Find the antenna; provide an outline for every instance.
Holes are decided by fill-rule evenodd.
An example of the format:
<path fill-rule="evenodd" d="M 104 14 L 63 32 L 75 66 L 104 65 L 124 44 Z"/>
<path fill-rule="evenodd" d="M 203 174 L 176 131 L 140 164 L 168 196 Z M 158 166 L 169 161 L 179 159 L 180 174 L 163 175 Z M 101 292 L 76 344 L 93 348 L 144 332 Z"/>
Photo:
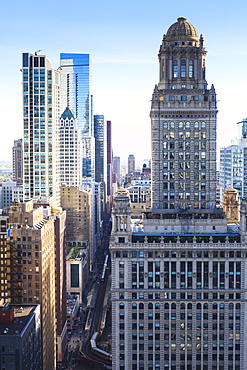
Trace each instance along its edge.
<path fill-rule="evenodd" d="M 36 52 L 35 50 L 35 55 L 38 55 L 36 54 L 42 51 L 43 50 L 37 50 Z"/>

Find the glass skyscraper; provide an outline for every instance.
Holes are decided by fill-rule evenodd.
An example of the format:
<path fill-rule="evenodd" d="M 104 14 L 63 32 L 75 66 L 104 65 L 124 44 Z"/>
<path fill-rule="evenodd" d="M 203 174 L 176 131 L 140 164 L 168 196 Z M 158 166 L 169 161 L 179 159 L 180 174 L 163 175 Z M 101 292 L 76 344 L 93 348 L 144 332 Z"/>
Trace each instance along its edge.
<path fill-rule="evenodd" d="M 61 113 L 68 107 L 73 113 L 77 119 L 79 128 L 81 131 L 82 135 L 92 135 L 92 108 L 91 85 L 91 69 L 90 54 L 60 53 L 61 87 Z"/>
<path fill-rule="evenodd" d="M 92 118 L 92 106 L 91 83 L 91 68 L 90 55 L 88 54 L 60 53 L 60 60 L 61 82 L 61 113 L 67 108 L 70 109 L 77 120 L 79 130 L 81 134 L 82 144 L 82 176 L 94 179 L 94 136 Z"/>

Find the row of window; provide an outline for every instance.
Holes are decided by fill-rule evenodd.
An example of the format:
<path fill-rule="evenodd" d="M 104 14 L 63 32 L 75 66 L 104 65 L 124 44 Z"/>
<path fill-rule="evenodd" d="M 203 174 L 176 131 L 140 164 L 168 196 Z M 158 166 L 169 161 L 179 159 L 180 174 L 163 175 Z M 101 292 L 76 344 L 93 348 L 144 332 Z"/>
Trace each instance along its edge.
<path fill-rule="evenodd" d="M 197 303 L 196 305 L 196 309 L 198 310 L 203 308 L 205 310 L 209 309 L 218 310 L 218 308 L 223 311 L 226 307 L 230 310 L 234 310 L 234 306 L 236 310 L 240 310 L 241 308 L 241 304 L 239 303 L 233 304 L 235 303 L 230 303 L 226 304 L 222 302 L 223 303 Z M 154 303 L 147 303 L 145 304 L 141 302 L 139 304 L 135 302 L 133 303 L 132 304 L 132 310 L 137 310 L 138 306 L 140 311 L 141 310 L 145 308 L 147 308 L 150 310 L 159 310 L 161 309 L 163 305 L 158 302 Z M 180 305 L 173 302 L 174 303 L 168 304 L 170 303 L 164 303 L 164 309 L 167 310 L 172 309 L 170 310 L 175 310 L 180 308 L 180 310 L 190 309 L 194 308 L 193 307 L 192 303 L 184 304 L 186 303 L 180 303 Z M 121 310 L 125 308 L 125 304 L 121 301 L 119 304 L 119 309 Z"/>
<path fill-rule="evenodd" d="M 134 258 L 166 258 L 219 258 L 247 258 L 247 252 L 235 251 L 199 251 L 201 250 L 194 251 L 188 250 L 190 251 L 174 251 L 170 250 L 158 251 L 159 250 L 153 251 L 137 251 L 133 250 L 135 251 L 131 251 L 131 257 Z M 130 257 L 130 252 L 124 251 L 115 251 L 115 258 L 126 258 Z M 119 269 L 124 268 L 124 261 L 119 261 Z M 147 240 L 148 243 L 155 242 L 159 241 L 153 240 Z M 188 242 L 193 243 L 193 236 L 191 240 L 187 240 Z M 184 242 L 181 236 L 180 238 L 180 242 Z M 220 242 L 225 243 L 225 238 Z M 142 244 L 145 240 L 139 240 Z M 206 239 L 205 242 L 209 242 Z M 221 240 L 218 240 L 214 242 L 220 241 Z M 121 243 L 123 241 L 118 241 Z M 206 226 L 205 229 L 206 231 Z"/>
<path fill-rule="evenodd" d="M 180 62 L 180 77 L 182 78 L 186 78 L 188 74 L 189 79 L 194 77 L 194 62 L 193 60 L 189 60 L 188 63 L 188 71 L 187 68 L 187 61 L 184 59 L 183 58 Z M 172 65 L 173 70 L 172 72 L 173 78 L 178 78 L 179 76 L 179 65 L 178 60 L 173 60 L 173 67 Z"/>

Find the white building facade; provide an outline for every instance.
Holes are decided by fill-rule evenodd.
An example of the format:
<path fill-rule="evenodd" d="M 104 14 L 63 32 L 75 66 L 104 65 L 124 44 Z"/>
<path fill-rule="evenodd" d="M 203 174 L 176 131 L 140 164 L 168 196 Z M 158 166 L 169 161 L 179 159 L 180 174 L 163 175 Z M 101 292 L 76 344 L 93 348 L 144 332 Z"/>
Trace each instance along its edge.
<path fill-rule="evenodd" d="M 59 136 L 60 114 L 60 104 L 59 100 L 60 94 L 60 73 L 52 69 L 52 65 L 47 56 L 27 53 L 23 53 L 22 75 L 23 77 L 23 125 L 23 175 L 24 199 L 31 199 L 35 196 L 52 196 L 56 199 L 56 204 L 60 205 L 59 174 L 60 169 L 59 156 Z"/>

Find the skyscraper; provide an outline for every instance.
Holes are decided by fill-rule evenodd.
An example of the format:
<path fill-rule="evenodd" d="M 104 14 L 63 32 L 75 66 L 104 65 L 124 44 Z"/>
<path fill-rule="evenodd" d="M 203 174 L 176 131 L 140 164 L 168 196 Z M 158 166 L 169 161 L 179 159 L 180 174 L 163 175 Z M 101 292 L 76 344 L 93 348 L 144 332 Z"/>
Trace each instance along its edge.
<path fill-rule="evenodd" d="M 112 162 L 113 158 L 112 145 L 112 123 L 111 121 L 107 121 L 107 191 L 108 201 L 111 209 L 112 201 Z"/>
<path fill-rule="evenodd" d="M 81 138 L 80 132 L 78 128 L 77 121 L 69 108 L 66 108 L 61 116 L 60 121 L 60 180 L 62 185 L 73 186 L 80 186 L 82 174 L 81 142 Z"/>
<path fill-rule="evenodd" d="M 129 154 L 128 159 L 128 174 L 130 174 L 134 172 L 135 170 L 135 156 L 133 154 Z"/>
<path fill-rule="evenodd" d="M 103 115 L 94 115 L 94 126 L 95 148 L 95 181 L 100 183 L 100 194 L 101 212 L 101 216 L 103 220 L 105 210 L 106 202 L 106 194 L 107 174 L 107 170 L 106 141 L 106 126 L 105 121 Z"/>
<path fill-rule="evenodd" d="M 89 134 L 90 137 L 93 133 L 92 122 L 92 108 L 91 85 L 91 63 L 89 54 L 61 53 L 60 56 L 61 85 L 61 113 L 68 107 L 72 112 L 78 121 L 78 126 L 82 134 Z"/>
<path fill-rule="evenodd" d="M 114 177 L 113 182 L 118 183 L 116 184 L 120 185 L 121 176 L 120 163 L 120 157 L 114 156 L 113 159 L 113 175 Z"/>
<path fill-rule="evenodd" d="M 23 156 L 22 139 L 17 139 L 19 140 L 14 140 L 14 145 L 12 149 L 12 157 L 13 175 L 13 180 L 18 182 L 22 182 L 23 180 Z"/>
<path fill-rule="evenodd" d="M 112 366 L 114 370 L 160 369 L 179 370 L 245 370 L 247 361 L 246 328 L 246 301 L 245 292 L 247 283 L 245 263 L 247 248 L 246 238 L 247 232 L 246 223 L 247 205 L 245 199 L 242 204 L 240 227 L 228 225 L 222 209 L 216 209 L 216 158 L 215 154 L 216 138 L 216 105 L 214 88 L 208 90 L 205 78 L 205 52 L 202 35 L 200 39 L 195 28 L 182 17 L 168 29 L 164 36 L 159 55 L 160 65 L 160 81 L 154 90 L 151 109 L 152 153 L 153 209 L 143 212 L 141 225 L 131 225 L 131 213 L 128 190 L 121 188 L 115 198 L 112 214 L 112 231 L 110 242 L 112 269 Z"/>
<path fill-rule="evenodd" d="M 75 118 L 77 119 L 82 141 L 82 176 L 91 178 L 93 181 L 95 176 L 95 144 L 93 128 L 92 113 L 91 77 L 91 63 L 89 54 L 60 53 L 60 60 L 61 82 L 61 109 L 62 113 L 67 107 L 71 110 Z"/>
<path fill-rule="evenodd" d="M 152 98 L 151 114 L 152 156 L 152 207 L 159 209 L 211 209 L 215 207 L 216 191 L 216 94 L 213 86 L 208 90 L 205 71 L 206 51 L 202 34 L 200 38 L 194 26 L 181 17 L 168 30 L 162 41 L 159 52 L 159 61 L 160 65 L 159 82 L 155 87 Z"/>
<path fill-rule="evenodd" d="M 24 199 L 31 199 L 36 196 L 53 196 L 58 206 L 60 201 L 59 180 L 59 133 L 60 105 L 59 100 L 60 78 L 60 73 L 52 69 L 52 65 L 49 59 L 44 55 L 33 55 L 29 53 L 23 53 L 22 73 L 23 77 L 23 114 L 24 128 L 23 132 L 24 136 L 23 151 L 23 172 Z"/>

